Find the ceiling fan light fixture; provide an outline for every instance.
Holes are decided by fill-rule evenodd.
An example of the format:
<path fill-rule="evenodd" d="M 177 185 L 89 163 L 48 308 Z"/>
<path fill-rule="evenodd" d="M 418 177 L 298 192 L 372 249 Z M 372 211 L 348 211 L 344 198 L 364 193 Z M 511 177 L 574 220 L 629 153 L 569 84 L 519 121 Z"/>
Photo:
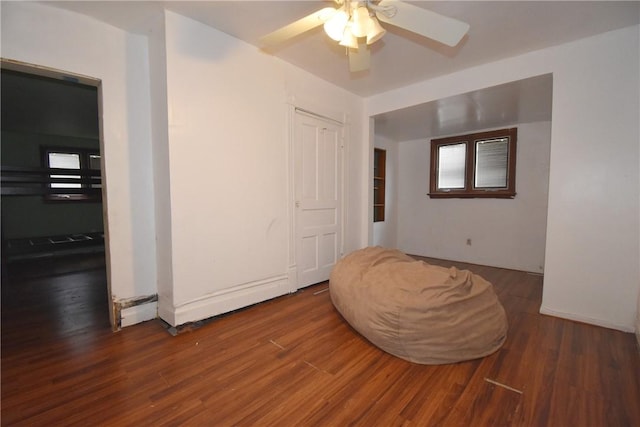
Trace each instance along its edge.
<path fill-rule="evenodd" d="M 327 35 L 331 38 L 336 41 L 341 41 L 345 32 L 349 18 L 348 14 L 343 10 L 338 10 L 332 17 L 326 21 L 324 25 L 324 29 Z"/>
<path fill-rule="evenodd" d="M 328 8 L 324 8 L 319 11 L 318 12 L 318 19 L 323 22 L 326 22 L 338 12 L 338 9 L 327 7 Z"/>
<path fill-rule="evenodd" d="M 375 42 L 381 38 L 385 35 L 386 31 L 375 17 L 371 17 L 371 25 L 369 26 L 369 30 L 366 35 L 367 39 L 367 44 L 369 45 Z"/>
<path fill-rule="evenodd" d="M 372 22 L 368 8 L 364 6 L 358 6 L 354 12 L 352 20 L 351 31 L 355 37 L 366 37 Z"/>
<path fill-rule="evenodd" d="M 349 26 L 347 26 L 342 39 L 339 44 L 339 45 L 355 49 L 359 48 L 358 47 L 358 40 L 353 34 L 350 30 Z"/>
<path fill-rule="evenodd" d="M 369 69 L 371 50 L 366 47 L 387 34 L 385 28 L 381 26 L 379 21 L 436 41 L 452 47 L 456 46 L 469 30 L 469 24 L 422 8 L 400 0 L 335 0 L 339 7 L 326 7 L 292 22 L 262 37 L 260 41 L 265 50 L 323 25 L 324 30 L 331 39 L 348 48 L 349 68 L 352 73 Z"/>

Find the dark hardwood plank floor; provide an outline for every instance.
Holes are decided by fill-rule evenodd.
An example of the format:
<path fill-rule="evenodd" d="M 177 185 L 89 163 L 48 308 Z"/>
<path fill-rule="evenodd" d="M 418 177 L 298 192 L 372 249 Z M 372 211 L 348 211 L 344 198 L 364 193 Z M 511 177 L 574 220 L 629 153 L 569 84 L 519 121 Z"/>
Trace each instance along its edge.
<path fill-rule="evenodd" d="M 640 426 L 640 358 L 634 335 L 538 314 L 543 277 L 515 271 L 428 259 L 430 263 L 468 268 L 492 282 L 508 314 L 510 329 L 505 346 L 490 357 L 457 364 L 437 366 L 415 365 L 382 352 L 353 331 L 333 308 L 325 283 L 215 319 L 201 327 L 172 337 L 160 321 L 151 321 L 111 333 L 108 321 L 104 265 L 94 259 L 85 259 L 77 270 L 57 261 L 49 265 L 12 267 L 2 284 L 2 426 L 87 425 L 285 426 Z"/>

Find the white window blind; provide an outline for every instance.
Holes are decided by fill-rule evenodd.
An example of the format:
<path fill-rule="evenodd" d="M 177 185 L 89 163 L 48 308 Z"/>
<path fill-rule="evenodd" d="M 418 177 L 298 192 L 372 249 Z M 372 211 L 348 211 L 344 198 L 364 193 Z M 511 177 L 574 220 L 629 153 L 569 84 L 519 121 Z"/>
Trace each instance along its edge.
<path fill-rule="evenodd" d="M 49 166 L 50 168 L 71 169 L 80 169 L 80 155 L 76 153 L 66 153 L 52 152 L 48 154 Z M 51 188 L 81 188 L 81 183 L 51 183 Z M 52 174 L 50 178 L 71 178 L 80 179 L 80 175 L 58 175 Z"/>
<path fill-rule="evenodd" d="M 498 138 L 500 139 L 482 140 L 476 141 L 475 178 L 475 188 L 507 188 L 508 156 L 508 138 Z"/>
<path fill-rule="evenodd" d="M 443 145 L 438 148 L 438 189 L 458 189 L 465 188 L 466 142 L 457 144 Z"/>

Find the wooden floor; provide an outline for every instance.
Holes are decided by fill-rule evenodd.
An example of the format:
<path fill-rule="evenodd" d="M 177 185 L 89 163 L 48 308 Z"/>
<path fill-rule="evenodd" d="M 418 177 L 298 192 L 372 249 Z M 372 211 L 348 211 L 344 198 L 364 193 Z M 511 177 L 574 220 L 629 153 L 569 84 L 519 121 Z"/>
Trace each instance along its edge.
<path fill-rule="evenodd" d="M 228 315 L 174 337 L 167 332 L 160 321 L 151 321 L 113 333 L 108 324 L 104 267 L 94 260 L 86 260 L 76 272 L 59 262 L 49 264 L 55 275 L 43 277 L 40 268 L 32 266 L 12 267 L 2 284 L 2 425 L 65 426 L 140 426 L 144 425 L 233 426 L 640 426 L 640 358 L 634 335 L 540 315 L 541 277 L 519 272 L 462 264 L 492 282 L 507 312 L 510 324 L 509 337 L 501 350 L 483 359 L 443 366 L 418 366 L 384 353 L 355 333 L 332 307 L 326 283 Z"/>

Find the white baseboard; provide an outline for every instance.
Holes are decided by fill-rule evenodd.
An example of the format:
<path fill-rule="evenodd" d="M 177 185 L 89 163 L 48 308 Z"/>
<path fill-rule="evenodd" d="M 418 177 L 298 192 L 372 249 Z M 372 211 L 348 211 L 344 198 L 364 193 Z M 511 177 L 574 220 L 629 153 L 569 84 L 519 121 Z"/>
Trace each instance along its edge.
<path fill-rule="evenodd" d="M 154 301 L 149 303 L 135 306 L 127 308 L 121 310 L 121 327 L 125 327 L 129 326 L 146 321 L 154 319 L 157 317 L 158 309 L 157 302 Z"/>
<path fill-rule="evenodd" d="M 296 265 L 293 265 L 288 267 L 287 279 L 289 284 L 289 293 L 293 293 L 297 291 L 297 269 Z"/>
<path fill-rule="evenodd" d="M 288 275 L 281 275 L 220 290 L 176 307 L 167 307 L 160 297 L 161 303 L 158 307 L 158 316 L 174 327 L 191 322 L 205 319 L 255 304 L 289 293 L 290 287 Z"/>
<path fill-rule="evenodd" d="M 631 333 L 635 332 L 635 328 L 630 325 L 617 324 L 609 321 L 588 317 L 573 313 L 567 313 L 553 310 L 543 306 L 540 309 L 540 313 L 543 314 L 561 318 L 580 322 L 617 330 Z"/>

